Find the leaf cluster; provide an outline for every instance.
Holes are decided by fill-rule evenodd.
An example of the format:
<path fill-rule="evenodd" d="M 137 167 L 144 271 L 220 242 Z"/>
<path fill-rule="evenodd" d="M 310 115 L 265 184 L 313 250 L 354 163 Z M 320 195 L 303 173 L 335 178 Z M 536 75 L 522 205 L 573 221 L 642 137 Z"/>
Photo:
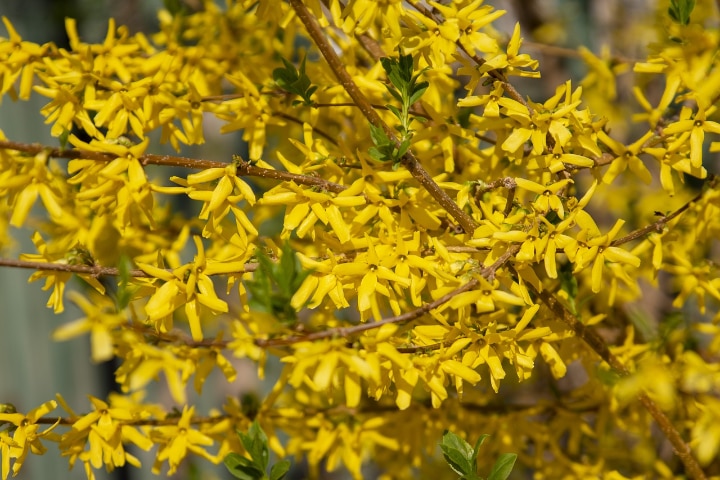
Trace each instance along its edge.
<path fill-rule="evenodd" d="M 310 106 L 314 103 L 310 98 L 318 87 L 313 85 L 305 70 L 306 57 L 303 57 L 299 70 L 290 62 L 286 58 L 281 58 L 285 68 L 280 67 L 273 70 L 273 78 L 275 82 L 280 88 L 289 93 L 297 95 L 302 98 L 302 101 L 297 100 L 293 101 L 293 105 L 301 105 Z"/>
<path fill-rule="evenodd" d="M 405 154 L 409 148 L 413 133 L 409 126 L 413 119 L 423 121 L 423 119 L 410 116 L 410 107 L 421 98 L 429 86 L 428 82 L 417 82 L 424 70 L 418 73 L 414 73 L 413 56 L 400 54 L 398 58 L 386 57 L 381 59 L 381 63 L 392 85 L 385 85 L 389 92 L 400 104 L 400 108 L 388 103 L 386 107 L 400 121 L 400 125 L 395 127 L 400 134 L 399 144 L 392 140 L 381 127 L 371 125 L 371 137 L 375 146 L 370 148 L 369 152 L 372 158 L 378 161 L 393 161 L 395 170 L 399 161 Z"/>
<path fill-rule="evenodd" d="M 237 432 L 239 438 L 250 459 L 234 452 L 227 455 L 224 460 L 225 466 L 234 477 L 244 480 L 280 480 L 285 477 L 290 467 L 290 462 L 287 460 L 283 460 L 274 464 L 271 468 L 269 476 L 266 474 L 269 462 L 268 438 L 256 420 L 250 426 L 247 433 Z"/>
<path fill-rule="evenodd" d="M 444 458 L 451 468 L 459 475 L 461 480 L 484 480 L 479 475 L 477 469 L 477 459 L 480 447 L 484 441 L 489 435 L 485 434 L 481 435 L 473 447 L 459 436 L 452 432 L 446 431 L 439 445 L 443 453 Z M 486 480 L 505 480 L 511 474 L 517 455 L 513 453 L 506 453 L 501 455 L 494 464 Z"/>
<path fill-rule="evenodd" d="M 258 267 L 252 280 L 246 282 L 246 287 L 250 295 L 249 303 L 252 309 L 273 315 L 283 323 L 291 324 L 295 322 L 297 318 L 296 312 L 290 302 L 295 293 L 300 287 L 307 276 L 311 274 L 312 270 L 304 270 L 290 244 L 286 242 L 282 247 L 280 260 L 276 263 L 264 252 L 258 248 L 256 252 Z"/>

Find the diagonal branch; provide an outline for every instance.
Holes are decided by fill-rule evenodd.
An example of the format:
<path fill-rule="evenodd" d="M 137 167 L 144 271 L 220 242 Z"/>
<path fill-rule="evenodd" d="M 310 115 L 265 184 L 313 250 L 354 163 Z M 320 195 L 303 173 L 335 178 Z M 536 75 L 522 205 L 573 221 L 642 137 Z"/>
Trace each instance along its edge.
<path fill-rule="evenodd" d="M 335 75 L 353 101 L 371 124 L 384 130 L 388 138 L 399 147 L 399 142 L 394 132 L 381 118 L 347 72 L 339 57 L 325 36 L 317 20 L 309 11 L 301 0 L 290 0 L 291 5 Z M 462 227 L 466 233 L 472 233 L 477 227 L 477 223 L 471 216 L 464 212 L 432 178 L 409 149 L 400 161 L 411 174 L 430 194 Z"/>
<path fill-rule="evenodd" d="M 585 325 L 574 315 L 552 294 L 547 291 L 538 292 L 528 281 L 527 286 L 554 314 L 558 318 L 564 322 L 574 331 L 576 336 L 582 340 L 621 376 L 629 376 L 629 371 L 625 366 L 610 350 L 607 344 L 596 332 Z M 687 473 L 695 480 L 703 480 L 707 478 L 690 448 L 670 420 L 647 394 L 643 393 L 638 396 L 638 399 L 654 419 L 661 430 L 672 445 L 675 452 L 684 465 Z"/>
<path fill-rule="evenodd" d="M 656 222 L 636 230 L 625 236 L 611 242 L 611 246 L 615 246 L 629 242 L 642 237 L 653 232 L 662 232 L 666 224 L 686 211 L 692 206 L 696 204 L 708 191 L 716 187 L 719 177 L 710 174 L 707 183 L 707 189 L 698 194 L 679 208 L 668 215 L 661 216 Z"/>

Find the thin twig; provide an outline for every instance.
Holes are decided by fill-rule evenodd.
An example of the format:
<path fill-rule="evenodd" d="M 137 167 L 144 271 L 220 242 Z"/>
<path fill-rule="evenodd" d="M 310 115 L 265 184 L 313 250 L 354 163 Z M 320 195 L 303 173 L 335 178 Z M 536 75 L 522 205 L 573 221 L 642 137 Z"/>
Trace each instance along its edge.
<path fill-rule="evenodd" d="M 251 176 L 274 179 L 284 181 L 291 181 L 297 184 L 315 187 L 335 193 L 339 193 L 347 189 L 347 186 L 334 183 L 315 176 L 305 175 L 258 167 L 242 161 L 238 167 L 237 174 L 243 176 Z M 14 150 L 35 155 L 46 151 L 52 158 L 83 159 L 107 162 L 113 161 L 117 157 L 110 154 L 76 149 L 67 149 L 53 148 L 42 145 L 0 140 L 0 149 Z M 168 155 L 145 154 L 137 158 L 143 166 L 151 164 L 155 165 L 172 166 L 196 169 L 223 168 L 227 167 L 229 163 L 208 160 Z"/>
<path fill-rule="evenodd" d="M 656 222 L 636 230 L 625 236 L 611 242 L 610 246 L 616 246 L 635 240 L 653 232 L 662 232 L 666 224 L 683 213 L 700 200 L 706 193 L 708 191 L 715 187 L 718 177 L 711 175 L 708 177 L 707 190 L 698 194 L 679 208 L 670 214 L 661 216 Z"/>
<path fill-rule="evenodd" d="M 534 115 L 534 110 L 522 96 L 508 80 L 502 71 L 494 69 L 487 72 L 490 77 L 499 82 L 508 96 L 514 100 L 520 103 L 528 109 L 530 116 Z M 422 5 L 411 0 L 407 0 L 409 5 L 434 22 L 439 25 L 443 23 L 433 12 Z M 473 53 L 469 52 L 459 40 L 455 40 L 455 44 L 470 58 L 479 66 L 484 65 L 487 61 Z"/>
<path fill-rule="evenodd" d="M 27 261 L 12 259 L 0 258 L 0 267 L 9 267 L 26 269 L 30 269 L 38 271 L 54 271 L 87 275 L 94 277 L 109 276 L 118 276 L 122 274 L 119 269 L 114 267 L 107 267 L 99 265 L 89 265 L 58 263 Z M 242 271 L 210 275 L 239 275 L 244 273 L 253 272 L 257 269 L 258 263 L 247 263 Z M 129 277 L 138 278 L 155 278 L 139 269 L 132 269 L 126 272 Z M 165 271 L 172 272 L 171 268 Z"/>
<path fill-rule="evenodd" d="M 266 348 L 276 346 L 289 345 L 301 342 L 312 341 L 328 338 L 339 337 L 346 337 L 369 330 L 379 328 L 384 325 L 408 322 L 418 318 L 439 307 L 461 293 L 471 290 L 479 285 L 479 280 L 475 279 L 471 279 L 467 283 L 447 294 L 410 312 L 399 315 L 386 318 L 376 322 L 360 324 L 350 327 L 338 327 L 305 335 L 301 335 L 282 338 L 264 339 L 259 339 L 255 340 L 255 344 L 260 347 Z"/>
<path fill-rule="evenodd" d="M 302 120 L 291 115 L 281 112 L 276 112 L 272 114 L 275 117 L 282 118 L 302 126 L 306 123 Z M 334 145 L 338 147 L 338 143 L 335 138 L 318 127 L 314 126 L 311 126 L 313 132 L 323 137 Z"/>

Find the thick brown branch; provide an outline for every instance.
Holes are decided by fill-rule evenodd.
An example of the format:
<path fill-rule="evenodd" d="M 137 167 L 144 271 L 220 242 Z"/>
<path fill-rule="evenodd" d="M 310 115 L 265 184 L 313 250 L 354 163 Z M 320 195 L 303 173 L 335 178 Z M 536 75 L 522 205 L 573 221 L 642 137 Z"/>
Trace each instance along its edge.
<path fill-rule="evenodd" d="M 318 22 L 301 0 L 290 0 L 291 5 L 338 80 L 356 105 L 372 125 L 382 128 L 388 136 L 398 147 L 400 143 L 392 129 L 385 123 L 366 98 L 349 75 L 337 54 L 326 38 Z M 400 161 L 411 174 L 430 194 L 462 227 L 465 232 L 472 233 L 477 226 L 475 220 L 461 209 L 437 184 L 423 167 L 410 149 Z"/>

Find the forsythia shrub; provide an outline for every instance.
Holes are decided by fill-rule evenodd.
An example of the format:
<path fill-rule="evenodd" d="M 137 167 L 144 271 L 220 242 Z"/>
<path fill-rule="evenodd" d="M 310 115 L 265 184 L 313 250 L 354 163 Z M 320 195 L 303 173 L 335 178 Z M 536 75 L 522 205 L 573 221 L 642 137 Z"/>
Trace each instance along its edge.
<path fill-rule="evenodd" d="M 268 447 L 279 455 L 306 458 L 312 475 L 343 466 L 357 479 L 368 460 L 387 478 L 437 478 L 438 443 L 447 429 L 472 442 L 488 433 L 491 439 L 481 450 L 465 450 L 482 471 L 504 452 L 517 452 L 516 470 L 542 478 L 701 478 L 720 474 L 720 264 L 720 193 L 711 152 L 719 150 L 720 42 L 717 6 L 709 1 L 657 2 L 657 28 L 646 58 L 633 60 L 576 51 L 590 72 L 581 85 L 563 82 L 549 98 L 527 98 L 514 83 L 517 77 L 539 78 L 537 61 L 522 51 L 520 27 L 504 34 L 492 26 L 504 13 L 478 0 L 427 1 L 401 0 L 227 0 L 223 7 L 207 0 L 197 12 L 179 8 L 159 11 L 159 32 L 147 37 L 110 22 L 103 43 L 85 44 L 71 18 L 66 20 L 69 48 L 25 41 L 7 17 L 0 45 L 0 92 L 6 101 L 45 97 L 44 116 L 57 145 L 24 144 L 0 136 L 0 239 L 4 242 L 31 224 L 36 251 L 0 260 L 2 266 L 34 269 L 29 281 L 42 280 L 55 313 L 70 299 L 83 311 L 83 318 L 57 328 L 56 340 L 89 334 L 93 361 L 121 360 L 115 378 L 124 393 L 72 407 L 59 396 L 36 407 L 3 404 L 0 437 L 2 479 L 19 472 L 29 453 L 43 454 L 49 442 L 94 479 L 94 469 L 141 464 L 126 448 L 155 449 L 154 473 L 174 474 L 187 456 L 244 463 L 266 431 Z M 189 382 L 198 393 L 214 368 L 236 382 L 232 357 L 252 359 L 262 377 L 269 356 L 280 360 L 282 371 L 258 406 L 235 398 L 217 399 L 217 408 L 203 413 L 185 399 Z M 157 141 L 175 147 L 204 143 L 204 123 L 213 116 L 223 132 L 242 135 L 248 153 L 230 158 L 197 159 L 158 153 Z M 143 391 L 161 377 L 176 405 L 156 405 Z M 633 80 L 635 101 L 618 107 L 615 76 Z M 642 311 L 647 292 L 669 299 L 665 307 Z M 170 166 L 183 175 L 153 178 L 145 167 Z M 79 292 L 64 289 L 74 275 L 88 286 Z"/>

